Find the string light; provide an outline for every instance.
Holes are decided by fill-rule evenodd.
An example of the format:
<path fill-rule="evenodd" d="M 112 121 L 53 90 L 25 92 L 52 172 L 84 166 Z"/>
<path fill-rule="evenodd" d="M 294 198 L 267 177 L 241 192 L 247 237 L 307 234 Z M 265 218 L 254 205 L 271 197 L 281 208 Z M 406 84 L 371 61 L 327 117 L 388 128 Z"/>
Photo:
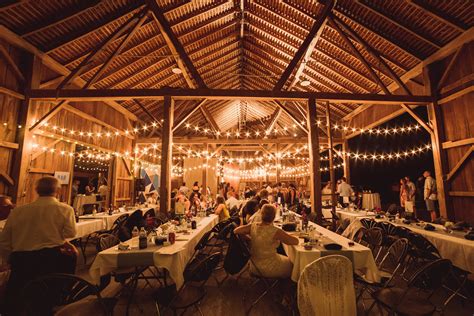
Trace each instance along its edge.
<path fill-rule="evenodd" d="M 375 161 L 394 160 L 398 160 L 407 158 L 415 156 L 421 153 L 429 151 L 432 149 L 431 145 L 428 144 L 412 148 L 408 150 L 386 153 L 363 153 L 357 152 L 335 151 L 340 157 L 345 156 L 357 160 L 370 160 Z"/>
<path fill-rule="evenodd" d="M 421 130 L 421 126 L 417 124 L 413 125 L 393 127 L 389 128 L 390 127 L 384 128 L 361 128 L 353 127 L 346 125 L 338 124 L 332 125 L 333 129 L 342 131 L 347 132 L 354 132 L 352 133 L 358 132 L 362 134 L 377 135 L 375 136 L 382 135 L 391 135 L 416 132 Z"/>

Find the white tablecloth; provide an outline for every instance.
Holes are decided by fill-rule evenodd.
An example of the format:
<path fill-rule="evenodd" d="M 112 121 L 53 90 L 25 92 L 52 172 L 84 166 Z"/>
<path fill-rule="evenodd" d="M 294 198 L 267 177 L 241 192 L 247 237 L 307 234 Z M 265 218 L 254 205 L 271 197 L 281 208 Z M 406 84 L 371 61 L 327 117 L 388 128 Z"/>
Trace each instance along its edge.
<path fill-rule="evenodd" d="M 336 214 L 338 215 L 341 220 L 349 219 L 350 222 L 353 222 L 356 218 L 373 216 L 376 214 L 372 212 L 362 211 L 353 211 L 345 210 L 341 208 L 337 208 L 336 210 Z M 326 208 L 322 208 L 322 213 L 324 218 L 332 218 L 331 209 Z"/>
<path fill-rule="evenodd" d="M 101 252 L 97 255 L 89 271 L 94 282 L 99 283 L 101 275 L 104 275 L 119 268 L 133 267 L 138 266 L 154 266 L 166 268 L 179 289 L 184 282 L 183 273 L 186 265 L 191 258 L 194 252 L 194 248 L 204 234 L 212 228 L 218 221 L 218 216 L 213 215 L 203 218 L 197 218 L 197 229 L 191 231 L 190 235 L 177 234 L 175 244 L 166 247 L 162 246 L 149 245 L 146 249 L 139 250 L 135 249 L 124 251 L 119 251 L 116 246 Z M 128 243 L 138 243 L 129 239 Z"/>
<path fill-rule="evenodd" d="M 96 220 L 87 220 L 79 221 L 76 225 L 76 237 L 73 239 L 86 236 L 94 232 L 104 229 L 104 224 L 103 220 L 99 219 L 94 219 Z"/>
<path fill-rule="evenodd" d="M 380 194 L 378 193 L 363 193 L 362 200 L 362 208 L 365 209 L 372 210 L 376 208 L 380 208 L 381 206 Z"/>
<path fill-rule="evenodd" d="M 299 245 L 295 246 L 284 245 L 284 248 L 289 258 L 293 264 L 293 268 L 291 278 L 293 281 L 298 282 L 299 277 L 305 267 L 316 260 L 323 256 L 336 254 L 345 256 L 351 260 L 353 264 L 354 271 L 361 275 L 364 275 L 367 280 L 372 281 L 379 281 L 380 279 L 379 272 L 370 249 L 357 243 L 351 247 L 348 244 L 349 240 L 333 232 L 311 222 L 310 225 L 315 226 L 317 231 L 323 234 L 322 244 L 334 242 L 340 244 L 343 248 L 338 251 L 328 251 L 323 247 L 318 247 L 311 250 L 305 250 L 303 246 L 304 240 L 300 239 Z"/>
<path fill-rule="evenodd" d="M 83 212 L 82 206 L 85 204 L 90 204 L 95 203 L 97 202 L 96 197 L 96 195 L 88 195 L 90 196 L 82 195 L 77 195 L 74 200 L 73 203 L 73 208 L 77 211 L 80 216 L 81 214 L 82 216 Z"/>
<path fill-rule="evenodd" d="M 444 227 L 441 225 L 431 224 L 436 227 L 436 231 L 428 231 L 420 226 L 413 224 L 408 225 L 401 223 L 391 223 L 397 226 L 402 226 L 422 235 L 430 241 L 436 247 L 443 258 L 451 260 L 454 265 L 469 272 L 474 273 L 474 241 L 471 241 L 464 238 L 465 232 L 458 232 L 448 233 L 444 231 Z M 360 222 L 360 218 L 349 225 L 342 235 L 349 237 L 353 236 L 362 225 Z M 376 221 L 382 221 L 384 220 L 378 219 Z"/>

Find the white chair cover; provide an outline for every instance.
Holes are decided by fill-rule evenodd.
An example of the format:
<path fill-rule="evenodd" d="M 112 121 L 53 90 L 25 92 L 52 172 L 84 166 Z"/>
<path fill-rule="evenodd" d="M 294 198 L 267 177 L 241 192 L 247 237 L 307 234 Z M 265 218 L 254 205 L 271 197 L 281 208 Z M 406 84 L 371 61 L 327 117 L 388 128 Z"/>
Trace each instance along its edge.
<path fill-rule="evenodd" d="M 307 265 L 304 269 L 299 279 L 298 286 L 298 307 L 301 316 L 352 316 L 357 314 L 356 307 L 355 291 L 353 281 L 353 270 L 351 261 L 344 256 L 336 255 L 329 255 L 321 258 Z"/>

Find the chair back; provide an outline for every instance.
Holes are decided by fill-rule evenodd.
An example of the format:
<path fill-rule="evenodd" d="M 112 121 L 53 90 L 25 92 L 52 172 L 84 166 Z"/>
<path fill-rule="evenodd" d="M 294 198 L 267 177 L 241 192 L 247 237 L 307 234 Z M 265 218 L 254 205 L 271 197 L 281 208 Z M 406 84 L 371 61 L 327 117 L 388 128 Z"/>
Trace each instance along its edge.
<path fill-rule="evenodd" d="M 197 261 L 193 261 L 185 268 L 184 275 L 185 283 L 190 282 L 202 282 L 203 284 L 207 281 L 218 265 L 222 258 L 222 253 L 217 252 L 207 256 L 201 260 Z"/>
<path fill-rule="evenodd" d="M 368 244 L 371 249 L 374 248 L 381 246 L 383 241 L 383 232 L 380 228 L 374 227 L 373 227 L 369 229 L 364 233 L 363 240 Z"/>
<path fill-rule="evenodd" d="M 417 257 L 421 259 L 428 260 L 434 260 L 442 258 L 436 247 L 427 239 L 423 235 L 413 232 L 409 232 L 408 239 L 414 251 L 413 254 Z"/>
<path fill-rule="evenodd" d="M 298 281 L 298 292 L 297 299 L 299 312 L 301 316 L 313 316 L 317 315 L 326 316 L 349 316 L 356 315 L 356 303 L 353 279 L 353 270 L 351 261 L 346 257 L 338 255 L 330 255 L 321 258 L 307 265 L 304 269 Z"/>
<path fill-rule="evenodd" d="M 420 289 L 429 290 L 433 292 L 440 288 L 444 283 L 447 277 L 451 277 L 452 264 L 450 260 L 446 259 L 440 259 L 430 262 L 429 262 L 415 272 L 408 282 L 408 287 L 415 287 Z"/>
<path fill-rule="evenodd" d="M 224 268 L 226 272 L 232 275 L 239 273 L 247 264 L 250 258 L 250 252 L 248 247 L 245 242 L 241 239 L 239 235 L 235 235 L 232 231 L 229 240 L 229 246 L 226 255 L 224 259 Z"/>
<path fill-rule="evenodd" d="M 110 230 L 112 234 L 117 234 L 120 229 L 124 224 L 127 220 L 129 216 L 129 214 L 124 214 L 120 216 L 114 221 L 114 222 Z"/>
<path fill-rule="evenodd" d="M 234 216 L 238 214 L 239 212 L 239 207 L 237 206 L 233 206 L 230 210 L 229 212 L 230 216 Z"/>
<path fill-rule="evenodd" d="M 143 215 L 143 217 L 146 221 L 146 218 L 151 217 L 155 217 L 156 215 L 155 210 L 152 208 L 150 208 L 150 209 L 146 211 Z"/>
<path fill-rule="evenodd" d="M 361 217 L 360 222 L 362 225 L 364 227 L 368 229 L 369 229 L 376 226 L 377 224 L 378 223 L 374 220 L 369 218 L 362 218 Z"/>
<path fill-rule="evenodd" d="M 231 222 L 230 218 L 228 219 L 223 221 L 216 224 L 211 230 L 212 232 L 217 234 L 225 227 Z"/>
<path fill-rule="evenodd" d="M 121 242 L 120 241 L 117 236 L 112 234 L 106 233 L 105 233 L 98 236 L 97 248 L 98 252 L 108 249 L 117 245 Z"/>
<path fill-rule="evenodd" d="M 360 243 L 362 240 L 364 236 L 366 231 L 368 229 L 362 226 L 363 227 L 360 227 L 354 235 L 353 240 L 354 241 L 358 243 Z"/>
<path fill-rule="evenodd" d="M 23 290 L 21 299 L 22 301 L 24 315 L 53 315 L 54 308 L 70 304 L 78 301 L 88 296 L 93 295 L 100 297 L 98 288 L 85 280 L 74 275 L 64 274 L 51 274 L 38 278 L 28 283 Z"/>
<path fill-rule="evenodd" d="M 387 252 L 381 261 L 379 265 L 379 269 L 386 271 L 390 271 L 394 274 L 398 270 L 400 266 L 405 260 L 408 250 L 408 239 L 402 238 L 393 242 L 391 246 L 388 248 Z"/>

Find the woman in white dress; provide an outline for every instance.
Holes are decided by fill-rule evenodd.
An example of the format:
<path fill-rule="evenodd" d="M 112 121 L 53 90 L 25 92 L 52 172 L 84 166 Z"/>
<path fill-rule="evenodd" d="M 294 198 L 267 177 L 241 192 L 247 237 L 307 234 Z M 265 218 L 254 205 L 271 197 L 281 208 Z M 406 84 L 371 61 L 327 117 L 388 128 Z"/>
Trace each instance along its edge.
<path fill-rule="evenodd" d="M 277 254 L 277 248 L 281 242 L 290 245 L 297 245 L 299 241 L 297 237 L 292 236 L 281 229 L 274 226 L 273 223 L 276 213 L 276 207 L 270 204 L 265 204 L 261 210 L 261 222 L 256 222 L 236 228 L 234 234 L 250 235 L 251 239 L 251 252 L 252 262 L 250 266 L 251 273 L 256 274 L 260 274 L 265 277 L 272 278 L 287 278 L 291 276 L 292 264 L 288 257 Z"/>

